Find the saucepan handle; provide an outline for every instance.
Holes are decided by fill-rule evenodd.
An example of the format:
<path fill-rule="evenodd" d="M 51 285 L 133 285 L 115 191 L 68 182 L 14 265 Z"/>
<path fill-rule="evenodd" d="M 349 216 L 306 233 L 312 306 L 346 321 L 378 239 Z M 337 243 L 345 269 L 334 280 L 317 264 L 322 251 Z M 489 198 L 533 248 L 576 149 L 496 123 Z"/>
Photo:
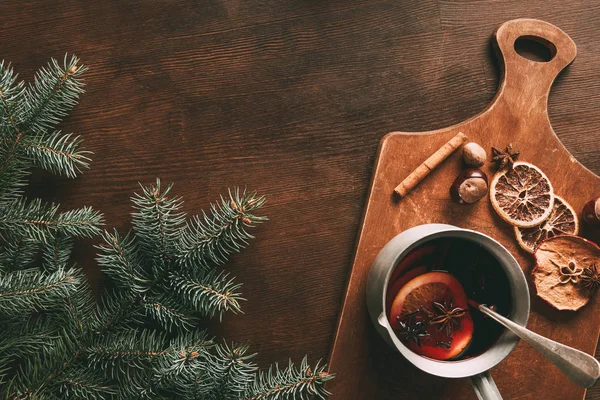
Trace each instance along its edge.
<path fill-rule="evenodd" d="M 476 394 L 479 400 L 502 400 L 502 397 L 489 371 L 486 371 L 482 373 L 471 377 L 470 380 Z"/>

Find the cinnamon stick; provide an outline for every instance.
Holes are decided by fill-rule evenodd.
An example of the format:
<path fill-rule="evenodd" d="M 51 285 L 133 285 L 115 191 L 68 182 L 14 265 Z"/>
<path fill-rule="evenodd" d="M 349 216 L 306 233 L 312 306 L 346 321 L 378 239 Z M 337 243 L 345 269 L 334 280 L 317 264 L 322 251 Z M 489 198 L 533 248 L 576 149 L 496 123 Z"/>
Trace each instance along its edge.
<path fill-rule="evenodd" d="M 467 136 L 460 131 L 456 136 L 451 139 L 421 164 L 397 186 L 394 190 L 400 197 L 404 197 L 430 173 L 434 169 L 440 164 L 462 145 L 466 142 Z"/>

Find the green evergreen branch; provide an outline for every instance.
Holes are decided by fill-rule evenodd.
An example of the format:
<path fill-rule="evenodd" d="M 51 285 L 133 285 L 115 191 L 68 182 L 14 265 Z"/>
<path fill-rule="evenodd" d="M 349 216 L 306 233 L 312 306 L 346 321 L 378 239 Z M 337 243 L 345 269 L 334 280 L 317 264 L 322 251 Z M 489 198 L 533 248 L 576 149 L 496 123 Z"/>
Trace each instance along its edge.
<path fill-rule="evenodd" d="M 101 299 L 101 305 L 98 309 L 95 320 L 91 329 L 96 335 L 104 335 L 121 327 L 128 324 L 134 325 L 138 325 L 143 322 L 144 315 L 140 307 L 141 297 L 137 294 L 131 291 L 117 290 L 111 290 L 104 293 Z"/>
<path fill-rule="evenodd" d="M 11 67 L 10 64 L 5 65 L 4 60 L 0 64 L 0 103 L 3 105 L 0 108 L 0 125 L 3 127 L 9 125 L 17 136 L 20 131 L 18 128 L 19 119 L 22 115 L 23 107 L 23 99 L 25 91 L 25 86 L 24 82 L 17 82 L 18 76 Z M 3 139 L 10 137 L 2 129 Z"/>
<path fill-rule="evenodd" d="M 181 305 L 175 304 L 168 294 L 155 298 L 144 298 L 142 301 L 142 305 L 146 313 L 146 316 L 158 323 L 170 333 L 176 329 L 187 330 L 192 329 L 193 325 L 191 318 L 187 315 L 185 311 L 181 310 Z"/>
<path fill-rule="evenodd" d="M 25 91 L 24 82 L 17 83 L 17 76 L 9 65 L 5 67 L 3 60 L 0 64 L 0 103 L 3 105 L 0 108 L 0 119 L 2 127 L 2 133 L 3 145 L 9 145 L 8 149 L 4 149 L 1 159 L 0 166 L 0 177 L 10 180 L 18 178 L 19 167 L 18 162 L 13 167 L 14 171 L 11 171 L 11 161 L 14 164 L 15 154 L 23 134 L 22 130 L 17 125 L 19 117 L 15 115 L 13 108 L 20 112 L 22 108 L 22 101 Z M 0 184 L 0 188 L 4 189 L 4 186 L 12 186 L 7 182 L 3 184 Z M 13 172 L 13 174 L 7 174 L 6 172 Z M 7 131 L 14 132 L 10 135 Z M 21 112 L 16 115 L 21 115 Z"/>
<path fill-rule="evenodd" d="M 218 313 L 220 320 L 224 312 L 231 311 L 237 314 L 241 312 L 239 301 L 245 300 L 238 291 L 242 285 L 234 282 L 227 273 L 211 271 L 207 273 L 203 272 L 196 273 L 196 276 L 184 275 L 172 275 L 170 279 L 173 288 L 179 295 L 181 300 L 185 302 L 189 307 L 200 312 L 205 316 L 212 317 Z"/>
<path fill-rule="evenodd" d="M 100 234 L 101 233 L 100 226 L 103 225 L 103 215 L 89 207 L 82 207 L 84 208 L 70 210 L 59 214 L 54 221 L 47 221 L 48 225 L 54 227 L 55 231 L 67 236 L 74 237 L 91 238 Z"/>
<path fill-rule="evenodd" d="M 72 239 L 59 234 L 56 234 L 55 236 L 42 244 L 42 268 L 48 272 L 53 272 L 62 269 L 66 269 L 73 247 L 73 243 Z"/>
<path fill-rule="evenodd" d="M 207 399 L 239 399 L 244 393 L 254 379 L 254 374 L 257 369 L 256 365 L 249 361 L 256 354 L 246 354 L 248 350 L 248 346 L 229 346 L 225 344 L 214 347 L 217 351 L 207 359 L 207 374 L 210 378 L 210 382 L 204 382 L 205 387 L 203 390 Z"/>
<path fill-rule="evenodd" d="M 7 398 L 20 399 L 20 398 L 33 399 L 44 398 L 50 393 L 55 392 L 58 379 L 69 374 L 70 370 L 77 361 L 79 354 L 78 350 L 79 340 L 62 329 L 57 338 L 53 341 L 51 346 L 45 347 L 40 351 L 28 355 L 19 366 L 19 370 L 13 381 L 11 391 L 6 390 L 10 395 L 6 396 Z"/>
<path fill-rule="evenodd" d="M 96 316 L 96 302 L 93 296 L 87 280 L 82 279 L 77 286 L 75 291 L 64 298 L 63 312 L 57 314 L 57 325 L 68 329 L 69 333 L 78 337 L 82 338 L 87 335 L 90 325 Z"/>
<path fill-rule="evenodd" d="M 19 82 L 12 69 L 0 63 L 0 273 L 0 397 L 17 399 L 68 398 L 130 398 L 166 399 L 175 397 L 220 400 L 237 399 L 251 391 L 258 379 L 245 346 L 217 345 L 203 333 L 192 330 L 199 315 L 211 317 L 229 311 L 240 312 L 240 284 L 214 268 L 225 263 L 231 254 L 244 248 L 252 237 L 248 229 L 267 218 L 253 215 L 264 203 L 264 198 L 237 190 L 211 206 L 209 211 L 186 222 L 179 197 L 169 197 L 170 186 L 163 190 L 158 179 L 155 186 L 142 187 L 142 193 L 134 196 L 133 232 L 123 237 L 105 232 L 97 261 L 118 289 L 105 292 L 99 307 L 79 270 L 67 269 L 75 237 L 91 237 L 99 234 L 103 216 L 89 207 L 60 213 L 57 206 L 23 198 L 22 194 L 30 168 L 36 165 L 56 174 L 74 177 L 89 165 L 89 152 L 81 149 L 79 138 L 56 130 L 56 125 L 75 105 L 84 88 L 79 76 L 87 69 L 75 58 L 66 56 L 62 66 L 54 59 L 37 74 L 32 86 Z M 320 383 L 328 378 L 322 368 L 315 372 L 315 382 L 308 382 L 310 369 L 304 361 L 301 370 L 281 377 L 279 371 L 273 378 L 277 383 L 263 381 L 266 394 L 256 398 L 301 398 L 308 393 L 321 394 Z M 291 381 L 300 371 L 306 375 L 305 380 Z M 162 332 L 146 330 L 146 326 L 160 327 Z"/>
<path fill-rule="evenodd" d="M 35 199 L 28 203 L 26 199 L 22 198 L 11 202 L 0 203 L 0 235 L 13 234 L 23 237 L 29 237 L 39 242 L 43 241 L 48 233 L 48 229 L 58 210 L 58 206 L 51 204 L 43 204 L 40 199 Z"/>
<path fill-rule="evenodd" d="M 144 262 L 141 256 L 138 244 L 134 235 L 129 232 L 125 237 L 121 237 L 116 229 L 112 235 L 106 231 L 103 234 L 105 245 L 95 246 L 99 251 L 97 259 L 99 265 L 106 274 L 113 279 L 117 285 L 128 288 L 139 294 L 147 292 L 150 288 L 153 282 L 147 275 L 143 266 Z"/>
<path fill-rule="evenodd" d="M 83 93 L 83 82 L 78 78 L 88 69 L 84 65 L 78 65 L 79 59 L 74 56 L 69 57 L 65 54 L 62 68 L 56 60 L 52 59 L 48 66 L 40 69 L 35 77 L 33 85 L 29 85 L 25 93 L 26 100 L 30 105 L 24 125 L 25 129 L 30 131 L 36 136 L 45 136 L 49 130 L 62 120 L 77 103 L 79 95 Z"/>
<path fill-rule="evenodd" d="M 58 392 L 66 398 L 81 399 L 107 399 L 117 392 L 111 387 L 109 382 L 100 374 L 93 370 L 81 368 L 75 369 L 72 368 L 69 372 L 57 378 L 58 386 Z"/>
<path fill-rule="evenodd" d="M 101 336 L 97 342 L 84 350 L 86 356 L 89 364 L 93 367 L 106 371 L 111 378 L 116 379 L 124 379 L 134 370 L 138 370 L 142 371 L 148 368 L 155 362 L 157 358 L 167 355 L 172 349 L 164 348 L 167 341 L 164 334 L 149 330 L 128 329 L 105 336 Z"/>
<path fill-rule="evenodd" d="M 202 331 L 196 331 L 181 335 L 169 341 L 165 334 L 145 329 L 130 329 L 101 338 L 99 342 L 86 349 L 85 354 L 90 364 L 94 367 L 98 367 L 107 372 L 110 377 L 122 381 L 126 380 L 133 373 L 140 373 L 151 368 L 155 387 L 160 387 L 161 377 L 177 374 L 182 365 L 189 364 L 190 360 L 202 357 L 214 346 L 213 342 L 207 338 L 206 333 Z"/>
<path fill-rule="evenodd" d="M 6 273 L 27 268 L 33 263 L 38 253 L 38 248 L 37 243 L 24 237 L 15 235 L 7 240 L 0 244 L 0 272 Z"/>
<path fill-rule="evenodd" d="M 22 189 L 27 183 L 25 179 L 29 173 L 28 169 L 29 165 L 21 150 L 14 143 L 11 139 L 5 138 L 0 143 L 0 201 L 6 201 L 17 198 L 22 194 Z"/>
<path fill-rule="evenodd" d="M 60 303 L 63 297 L 69 295 L 81 281 L 81 275 L 79 271 L 71 269 L 69 270 L 60 270 L 50 274 L 43 273 L 32 270 L 18 271 L 0 276 L 0 315 L 18 315 L 50 308 L 55 307 Z"/>
<path fill-rule="evenodd" d="M 158 264 L 166 262 L 170 257 L 179 236 L 180 229 L 185 220 L 185 213 L 179 211 L 181 207 L 182 201 L 180 197 L 169 198 L 168 195 L 172 188 L 172 184 L 167 186 L 166 190 L 161 190 L 160 179 L 156 179 L 156 186 L 147 187 L 140 185 L 143 193 L 134 195 L 132 201 L 137 212 L 132 214 L 134 230 L 141 243 L 142 250 L 148 257 L 155 260 Z M 165 266 L 158 265 L 158 269 Z"/>
<path fill-rule="evenodd" d="M 87 155 L 92 154 L 91 152 L 79 149 L 81 142 L 79 136 L 72 138 L 72 134 L 62 134 L 59 130 L 49 136 L 30 143 L 26 143 L 25 147 L 32 162 L 44 169 L 58 175 L 64 175 L 70 178 L 74 178 L 80 173 L 82 169 L 87 169 L 91 160 Z"/>
<path fill-rule="evenodd" d="M 245 230 L 267 219 L 265 217 L 255 216 L 251 213 L 264 205 L 265 198 L 253 192 L 240 191 L 236 188 L 233 193 L 229 192 L 229 199 L 221 198 L 221 203 L 211 204 L 210 214 L 203 213 L 201 217 L 195 216 L 192 222 L 187 224 L 180 236 L 178 247 L 178 259 L 181 264 L 191 269 L 198 267 L 208 269 L 226 262 L 230 254 L 238 251 L 245 247 L 253 236 Z"/>
<path fill-rule="evenodd" d="M 88 207 L 64 212 L 57 215 L 58 206 L 53 204 L 43 204 L 40 199 L 35 199 L 30 202 L 22 198 L 10 202 L 0 203 L 0 238 L 9 234 L 27 237 L 40 242 L 46 241 L 56 233 L 73 237 L 92 237 L 100 233 L 99 227 L 103 222 L 103 215 Z"/>
<path fill-rule="evenodd" d="M 319 362 L 312 370 L 308 364 L 306 356 L 301 363 L 300 368 L 296 368 L 291 361 L 286 369 L 281 370 L 276 363 L 274 367 L 270 367 L 267 372 L 260 372 L 253 384 L 247 390 L 244 396 L 244 400 L 271 400 L 292 398 L 301 400 L 314 398 L 325 399 L 330 393 L 322 386 L 328 381 L 333 379 L 334 375 L 327 373 L 324 366 L 319 366 Z"/>

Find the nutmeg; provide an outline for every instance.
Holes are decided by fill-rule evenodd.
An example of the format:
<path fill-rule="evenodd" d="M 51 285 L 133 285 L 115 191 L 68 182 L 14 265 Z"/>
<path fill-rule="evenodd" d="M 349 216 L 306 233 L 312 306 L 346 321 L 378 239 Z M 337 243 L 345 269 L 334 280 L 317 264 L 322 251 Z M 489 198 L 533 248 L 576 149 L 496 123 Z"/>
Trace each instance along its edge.
<path fill-rule="evenodd" d="M 582 213 L 582 216 L 585 222 L 591 225 L 600 225 L 600 198 L 596 198 L 591 200 L 584 205 Z"/>
<path fill-rule="evenodd" d="M 470 168 L 465 170 L 456 178 L 451 187 L 450 190 L 451 197 L 460 204 L 471 204 L 476 202 L 484 197 L 488 191 L 488 178 L 484 172 L 475 168 Z"/>
<path fill-rule="evenodd" d="M 463 148 L 463 159 L 466 165 L 472 167 L 480 167 L 484 165 L 487 159 L 486 152 L 483 147 L 476 143 L 471 142 L 466 144 Z"/>

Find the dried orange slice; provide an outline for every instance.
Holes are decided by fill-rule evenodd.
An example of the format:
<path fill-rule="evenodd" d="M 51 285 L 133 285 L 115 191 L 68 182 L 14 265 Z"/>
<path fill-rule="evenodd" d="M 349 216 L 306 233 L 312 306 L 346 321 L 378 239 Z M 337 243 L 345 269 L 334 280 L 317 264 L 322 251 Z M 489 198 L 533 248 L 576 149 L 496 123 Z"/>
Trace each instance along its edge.
<path fill-rule="evenodd" d="M 542 223 L 551 213 L 554 202 L 554 195 L 552 186 L 547 176 L 535 165 L 525 162 L 515 162 L 512 169 L 502 169 L 494 177 L 490 186 L 490 200 L 494 209 L 502 219 L 515 226 L 524 228 L 533 227 Z"/>
<path fill-rule="evenodd" d="M 568 310 L 575 311 L 587 304 L 594 292 L 590 281 L 591 277 L 597 282 L 598 269 L 600 265 L 600 247 L 593 243 L 581 237 L 572 235 L 560 235 L 545 240 L 539 243 L 534 252 L 536 264 L 532 272 L 533 282 L 539 297 L 558 310 Z"/>
<path fill-rule="evenodd" d="M 536 245 L 543 240 L 554 236 L 568 234 L 573 235 L 577 235 L 579 231 L 579 223 L 577 214 L 569 204 L 563 199 L 555 195 L 554 198 L 554 205 L 548 218 L 539 225 L 529 228 L 514 227 L 515 234 L 517 241 L 521 248 L 533 254 Z"/>

